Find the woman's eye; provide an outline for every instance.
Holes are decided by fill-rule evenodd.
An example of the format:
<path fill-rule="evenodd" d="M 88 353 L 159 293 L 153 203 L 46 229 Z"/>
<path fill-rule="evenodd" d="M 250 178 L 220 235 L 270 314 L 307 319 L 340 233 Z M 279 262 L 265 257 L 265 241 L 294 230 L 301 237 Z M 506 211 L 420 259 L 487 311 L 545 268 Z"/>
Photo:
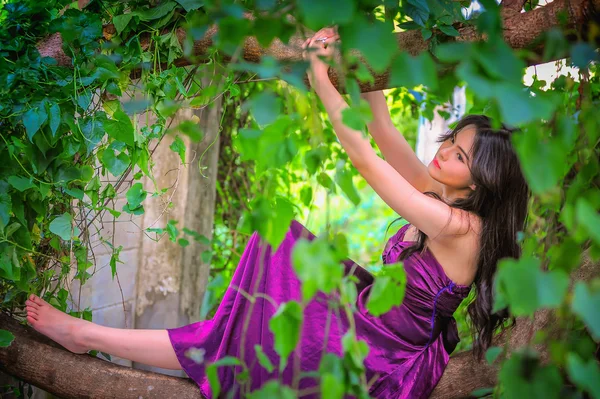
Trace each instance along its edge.
<path fill-rule="evenodd" d="M 463 159 L 461 154 L 459 152 L 458 157 L 458 158 L 462 163 L 463 161 Z"/>

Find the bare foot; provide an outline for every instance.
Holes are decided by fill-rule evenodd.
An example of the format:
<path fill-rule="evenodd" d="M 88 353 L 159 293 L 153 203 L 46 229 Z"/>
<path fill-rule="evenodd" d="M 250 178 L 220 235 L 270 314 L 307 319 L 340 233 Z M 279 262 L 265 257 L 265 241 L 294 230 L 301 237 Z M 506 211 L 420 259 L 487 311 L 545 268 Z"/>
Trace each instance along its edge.
<path fill-rule="evenodd" d="M 47 336 L 70 351 L 76 353 L 84 353 L 92 349 L 85 344 L 85 336 L 86 330 L 93 324 L 85 320 L 76 318 L 66 314 L 55 308 L 42 299 L 37 296 L 32 294 L 26 302 L 27 308 L 27 320 L 35 330 Z"/>

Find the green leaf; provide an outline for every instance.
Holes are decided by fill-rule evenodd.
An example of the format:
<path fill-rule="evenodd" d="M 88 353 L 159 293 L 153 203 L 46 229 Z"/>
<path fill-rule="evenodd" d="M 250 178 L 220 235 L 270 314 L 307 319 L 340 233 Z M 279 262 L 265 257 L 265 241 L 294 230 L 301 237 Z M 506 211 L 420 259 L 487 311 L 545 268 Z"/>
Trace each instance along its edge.
<path fill-rule="evenodd" d="M 540 364 L 539 359 L 535 353 L 527 352 L 522 352 L 512 353 L 510 358 L 504 362 L 499 374 L 499 379 L 503 388 L 503 398 L 533 398 L 558 399 L 561 397 L 562 379 L 558 370 L 554 365 L 544 366 Z"/>
<path fill-rule="evenodd" d="M 485 358 L 488 364 L 492 365 L 494 362 L 503 351 L 503 348 L 494 346 L 494 347 L 489 347 L 485 354 Z"/>
<path fill-rule="evenodd" d="M 142 201 L 144 201 L 148 193 L 143 189 L 143 184 L 139 182 L 135 184 L 127 191 L 126 196 L 130 209 L 136 208 L 141 205 Z"/>
<path fill-rule="evenodd" d="M 197 142 L 201 140 L 203 136 L 203 134 L 198 123 L 193 120 L 185 120 L 178 125 L 177 129 L 182 133 L 188 136 L 193 142 Z"/>
<path fill-rule="evenodd" d="M 53 137 L 56 133 L 60 125 L 61 119 L 61 113 L 59 105 L 56 103 L 52 103 L 52 104 L 49 108 L 49 123 Z"/>
<path fill-rule="evenodd" d="M 371 314 L 377 317 L 389 311 L 395 306 L 400 306 L 404 298 L 406 283 L 406 275 L 402 264 L 398 263 L 391 265 L 385 265 L 382 270 L 382 274 L 376 277 L 373 285 L 371 289 L 366 307 Z"/>
<path fill-rule="evenodd" d="M 329 293 L 337 287 L 341 281 L 343 276 L 343 269 L 340 263 L 341 260 L 339 256 L 324 238 L 318 238 L 312 241 L 304 240 L 299 240 L 292 250 L 292 263 L 298 277 L 302 283 L 302 292 L 304 301 L 308 301 L 319 291 Z"/>
<path fill-rule="evenodd" d="M 548 119 L 553 111 L 552 104 L 539 97 L 531 97 L 527 92 L 515 85 L 507 84 L 502 84 L 495 87 L 495 96 L 500 106 L 503 121 L 511 125 L 517 125 L 540 119 Z"/>
<path fill-rule="evenodd" d="M 8 347 L 13 341 L 15 337 L 12 333 L 6 330 L 0 329 L 0 347 Z"/>
<path fill-rule="evenodd" d="M 129 116 L 122 111 L 118 110 L 119 111 L 114 112 L 112 120 L 108 120 L 105 122 L 106 126 L 106 131 L 108 135 L 116 140 L 120 141 L 132 147 L 135 145 L 135 139 L 134 128 Z"/>
<path fill-rule="evenodd" d="M 61 237 L 65 241 L 70 241 L 73 236 L 78 236 L 80 232 L 78 228 L 74 225 L 74 231 L 71 230 L 73 229 L 72 222 L 73 220 L 71 214 L 65 213 L 62 215 L 57 217 L 51 222 L 49 226 L 49 230 L 53 233 Z"/>
<path fill-rule="evenodd" d="M 217 370 L 217 366 L 211 364 L 206 367 L 206 372 L 209 382 L 210 387 L 211 389 L 212 397 L 217 398 L 219 397 L 221 390 L 221 386 L 220 381 L 218 377 Z"/>
<path fill-rule="evenodd" d="M 303 312 L 299 303 L 295 301 L 290 301 L 280 305 L 276 312 L 269 321 L 269 329 L 274 335 L 274 348 L 281 358 L 279 370 L 283 371 L 287 365 L 288 357 L 295 348 L 298 343 L 303 319 Z"/>
<path fill-rule="evenodd" d="M 576 205 L 576 214 L 577 222 L 583 226 L 586 230 L 592 239 L 596 244 L 600 245 L 600 216 L 590 203 L 584 198 L 578 198 Z"/>
<path fill-rule="evenodd" d="M 7 226 L 10 219 L 10 215 L 12 208 L 12 202 L 11 197 L 8 193 L 8 183 L 4 182 L 5 181 L 0 181 L 0 233 Z"/>
<path fill-rule="evenodd" d="M 15 247 L 11 246 L 5 248 L 0 255 L 0 276 L 1 278 L 17 282 L 20 280 L 21 274 L 20 266 Z"/>
<path fill-rule="evenodd" d="M 426 40 L 430 39 L 433 33 L 430 29 L 423 28 L 422 30 L 421 28 L 421 33 L 424 40 Z"/>
<path fill-rule="evenodd" d="M 512 139 L 519 157 L 523 171 L 533 192 L 537 194 L 542 194 L 556 187 L 560 178 L 565 175 L 566 153 L 562 144 L 554 138 L 543 138 L 543 132 L 534 130 L 536 128 L 530 125 L 528 129 L 513 135 Z"/>
<path fill-rule="evenodd" d="M 177 4 L 173 1 L 163 1 L 158 6 L 150 8 L 146 10 L 132 12 L 131 14 L 138 17 L 143 21 L 149 21 L 157 19 L 162 17 L 166 15 L 174 9 Z"/>
<path fill-rule="evenodd" d="M 535 258 L 525 256 L 517 260 L 513 259 L 504 259 L 499 262 L 498 267 L 495 301 L 505 301 L 510 307 L 511 313 L 517 316 L 530 316 L 540 308 L 555 308 L 561 305 L 568 289 L 569 279 L 567 274 L 561 270 L 546 272 L 540 270 L 540 261 Z M 499 310 L 496 302 L 493 311 Z"/>
<path fill-rule="evenodd" d="M 569 353 L 567 356 L 567 369 L 570 379 L 581 389 L 591 394 L 594 399 L 600 399 L 600 367 L 595 359 L 589 359 L 587 363 L 582 360 L 576 353 Z"/>
<path fill-rule="evenodd" d="M 176 0 L 183 9 L 187 12 L 198 9 L 199 8 L 204 6 L 204 1 L 202 0 Z"/>
<path fill-rule="evenodd" d="M 274 369 L 274 367 L 270 360 L 266 355 L 260 345 L 256 344 L 254 347 L 256 354 L 257 357 L 261 366 L 266 369 L 268 373 L 271 373 Z"/>
<path fill-rule="evenodd" d="M 321 398 L 341 399 L 344 397 L 345 387 L 343 380 L 328 372 L 324 372 L 326 373 L 321 374 Z"/>
<path fill-rule="evenodd" d="M 600 291 L 591 291 L 586 284 L 582 282 L 576 282 L 574 290 L 574 294 L 571 306 L 574 313 L 581 317 L 587 326 L 592 336 L 596 341 L 600 341 L 600 315 L 598 311 L 600 308 Z"/>
<path fill-rule="evenodd" d="M 288 386 L 284 385 L 276 380 L 269 380 L 258 389 L 248 394 L 247 397 L 249 399 L 263 399 L 267 398 L 272 399 L 295 399 L 298 397 L 295 391 Z"/>
<path fill-rule="evenodd" d="M 281 100 L 275 96 L 275 94 L 269 91 L 263 91 L 253 96 L 249 101 L 248 105 L 244 105 L 249 109 L 252 116 L 260 126 L 268 125 L 274 122 L 281 112 Z"/>
<path fill-rule="evenodd" d="M 589 43 L 583 42 L 579 42 L 571 47 L 571 63 L 575 66 L 581 69 L 587 69 L 591 61 L 600 61 L 600 58 L 594 48 Z"/>
<path fill-rule="evenodd" d="M 123 263 L 119 258 L 120 253 L 123 248 L 123 246 L 119 246 L 119 247 L 114 249 L 112 255 L 111 253 L 111 258 L 109 263 L 110 265 L 112 277 L 113 281 L 116 274 L 117 261 L 119 263 Z"/>
<path fill-rule="evenodd" d="M 313 30 L 317 30 L 325 26 L 345 24 L 352 21 L 356 9 L 355 0 L 346 0 L 342 1 L 336 0 L 298 0 L 297 5 L 299 13 L 302 17 L 306 26 Z"/>
<path fill-rule="evenodd" d="M 131 20 L 134 15 L 133 13 L 128 13 L 126 14 L 118 15 L 113 17 L 112 21 L 118 34 L 121 34 L 123 30 L 124 30 Z"/>
<path fill-rule="evenodd" d="M 429 17 L 430 12 L 429 7 L 426 0 L 407 0 L 406 2 L 402 2 L 402 6 L 406 15 L 408 16 L 417 24 L 424 27 Z"/>
<path fill-rule="evenodd" d="M 349 200 L 356 206 L 360 205 L 361 200 L 360 196 L 354 184 L 352 179 L 353 175 L 349 170 L 342 168 L 337 171 L 335 176 L 335 180 Z"/>
<path fill-rule="evenodd" d="M 428 53 L 424 52 L 415 57 L 411 56 L 407 52 L 403 52 L 393 61 L 390 79 L 390 84 L 395 87 L 400 86 L 408 88 L 412 88 L 416 86 L 423 85 L 432 90 L 436 89 L 438 85 L 438 78 L 435 64 Z"/>
<path fill-rule="evenodd" d="M 130 163 L 130 159 L 126 153 L 122 152 L 116 157 L 112 148 L 108 148 L 103 152 L 101 160 L 103 165 L 109 170 L 112 175 L 117 177 L 122 175 L 128 167 Z"/>
<path fill-rule="evenodd" d="M 460 35 L 460 34 L 453 26 L 447 25 L 440 25 L 439 28 L 443 33 L 449 36 L 455 37 Z"/>
<path fill-rule="evenodd" d="M 185 144 L 182 139 L 178 136 L 177 135 L 169 148 L 173 151 L 179 154 L 182 163 L 185 164 L 185 158 L 186 148 Z"/>
<path fill-rule="evenodd" d="M 40 106 L 33 108 L 29 109 L 23 116 L 23 123 L 25 127 L 29 140 L 33 142 L 33 138 L 46 121 L 48 117 L 45 107 L 40 105 Z"/>
<path fill-rule="evenodd" d="M 398 51 L 398 44 L 396 38 L 393 33 L 393 28 L 391 24 L 386 23 L 376 20 L 372 24 L 361 18 L 350 26 L 339 28 L 342 39 L 342 48 L 346 50 L 357 49 L 362 53 L 375 72 L 380 73 L 386 70 L 392 60 Z"/>
<path fill-rule="evenodd" d="M 10 176 L 8 179 L 8 183 L 14 187 L 16 189 L 21 192 L 22 192 L 36 186 L 31 182 L 31 180 L 32 179 L 19 176 Z"/>

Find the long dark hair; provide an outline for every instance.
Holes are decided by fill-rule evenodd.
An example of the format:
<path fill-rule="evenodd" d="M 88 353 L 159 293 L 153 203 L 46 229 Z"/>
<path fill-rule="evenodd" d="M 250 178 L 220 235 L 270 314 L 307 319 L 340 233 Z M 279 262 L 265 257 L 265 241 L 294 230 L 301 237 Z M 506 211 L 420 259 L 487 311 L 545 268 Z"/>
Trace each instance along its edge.
<path fill-rule="evenodd" d="M 477 262 L 477 270 L 474 281 L 476 297 L 467 307 L 473 329 L 474 341 L 473 348 L 475 356 L 481 358 L 490 345 L 494 333 L 509 317 L 507 309 L 492 314 L 493 298 L 493 283 L 498 261 L 503 258 L 520 258 L 521 250 L 517 240 L 517 233 L 523 230 L 526 220 L 530 192 L 515 152 L 511 144 L 511 136 L 515 130 L 504 125 L 495 129 L 490 118 L 482 115 L 470 115 L 462 118 L 454 129 L 439 138 L 437 142 L 445 142 L 467 126 L 472 125 L 477 129 L 472 150 L 471 176 L 476 187 L 467 197 L 454 200 L 449 206 L 474 213 L 481 218 L 480 250 Z M 426 235 L 419 231 L 417 242 L 402 252 L 400 259 L 405 259 L 413 253 L 424 251 Z M 443 201 L 435 192 L 425 192 L 430 196 Z"/>

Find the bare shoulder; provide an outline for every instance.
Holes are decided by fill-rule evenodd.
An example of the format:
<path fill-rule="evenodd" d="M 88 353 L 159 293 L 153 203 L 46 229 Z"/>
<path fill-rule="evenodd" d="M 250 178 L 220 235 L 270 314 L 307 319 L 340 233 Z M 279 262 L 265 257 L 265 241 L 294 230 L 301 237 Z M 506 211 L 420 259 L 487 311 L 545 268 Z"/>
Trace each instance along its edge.
<path fill-rule="evenodd" d="M 454 213 L 453 218 L 458 218 L 459 224 L 454 226 L 455 231 L 451 233 L 442 235 L 429 243 L 430 246 L 446 274 L 451 280 L 459 284 L 467 285 L 471 284 L 476 274 L 478 258 L 480 250 L 480 239 L 482 223 L 478 216 L 466 211 L 460 211 Z"/>

